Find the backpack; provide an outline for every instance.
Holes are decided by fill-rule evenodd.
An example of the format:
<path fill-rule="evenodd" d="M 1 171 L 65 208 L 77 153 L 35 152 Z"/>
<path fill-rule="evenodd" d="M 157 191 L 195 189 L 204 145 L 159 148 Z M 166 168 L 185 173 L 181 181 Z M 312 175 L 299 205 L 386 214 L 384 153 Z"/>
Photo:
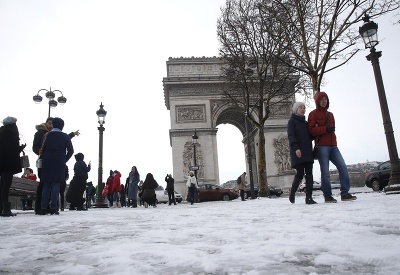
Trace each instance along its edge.
<path fill-rule="evenodd" d="M 236 181 L 238 185 L 239 184 L 241 183 L 241 176 L 239 176 Z"/>

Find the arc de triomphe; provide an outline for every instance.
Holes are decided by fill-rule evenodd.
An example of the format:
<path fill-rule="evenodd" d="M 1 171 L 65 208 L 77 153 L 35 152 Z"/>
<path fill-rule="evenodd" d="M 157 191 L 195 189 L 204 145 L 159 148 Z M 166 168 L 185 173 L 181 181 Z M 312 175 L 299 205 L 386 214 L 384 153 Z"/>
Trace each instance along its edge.
<path fill-rule="evenodd" d="M 218 57 L 186 58 L 180 58 L 171 58 L 166 62 L 167 68 L 167 77 L 163 78 L 165 104 L 170 113 L 171 128 L 170 133 L 170 143 L 172 148 L 173 170 L 173 176 L 175 180 L 175 190 L 183 195 L 187 193 L 185 185 L 188 173 L 194 164 L 194 151 L 192 141 L 192 136 L 195 130 L 199 138 L 196 147 L 196 165 L 199 169 L 197 173 L 199 183 L 211 183 L 220 184 L 219 177 L 217 142 L 216 136 L 218 130 L 217 125 L 228 123 L 237 127 L 243 135 L 244 149 L 247 153 L 245 122 L 243 111 L 226 101 L 223 91 L 224 82 L 220 75 L 223 61 Z M 289 187 L 293 178 L 293 171 L 290 166 L 289 153 L 286 129 L 288 119 L 291 113 L 291 102 L 287 102 L 273 108 L 271 116 L 265 125 L 266 157 L 268 183 L 282 188 Z M 257 170 L 256 159 L 258 158 L 256 149 L 257 143 L 256 129 L 250 125 L 249 130 L 250 144 L 252 155 L 252 167 L 254 183 L 257 183 Z M 249 170 L 246 157 L 245 159 L 247 174 Z M 237 171 L 239 175 L 243 171 Z"/>

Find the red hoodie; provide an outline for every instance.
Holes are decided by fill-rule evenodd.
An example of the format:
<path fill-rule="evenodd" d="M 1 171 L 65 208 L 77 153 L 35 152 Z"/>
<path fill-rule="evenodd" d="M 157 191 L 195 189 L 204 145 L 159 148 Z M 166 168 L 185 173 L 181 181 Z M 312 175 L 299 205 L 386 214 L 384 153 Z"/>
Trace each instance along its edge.
<path fill-rule="evenodd" d="M 318 145 L 325 146 L 337 146 L 337 142 L 335 133 L 328 133 L 326 129 L 328 127 L 335 127 L 335 122 L 334 117 L 332 113 L 327 111 L 329 107 L 329 98 L 325 92 L 317 92 L 314 97 L 316 105 L 316 110 L 311 111 L 308 117 L 308 128 L 309 132 L 314 138 L 314 143 L 318 143 Z M 328 98 L 327 99 L 327 106 L 323 109 L 319 104 L 320 100 L 324 97 Z"/>
<path fill-rule="evenodd" d="M 121 185 L 120 180 L 121 176 L 120 172 L 116 172 L 118 173 L 115 173 L 112 186 L 113 186 L 113 192 L 120 192 L 120 187 Z"/>

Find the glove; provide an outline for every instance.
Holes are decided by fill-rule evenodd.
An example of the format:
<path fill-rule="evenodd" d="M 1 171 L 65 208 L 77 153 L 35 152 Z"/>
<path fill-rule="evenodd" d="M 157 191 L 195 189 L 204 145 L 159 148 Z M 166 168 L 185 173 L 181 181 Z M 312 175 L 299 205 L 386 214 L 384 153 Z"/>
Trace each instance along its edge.
<path fill-rule="evenodd" d="M 326 131 L 329 133 L 331 133 L 335 132 L 335 127 L 334 126 L 332 127 L 326 127 Z"/>

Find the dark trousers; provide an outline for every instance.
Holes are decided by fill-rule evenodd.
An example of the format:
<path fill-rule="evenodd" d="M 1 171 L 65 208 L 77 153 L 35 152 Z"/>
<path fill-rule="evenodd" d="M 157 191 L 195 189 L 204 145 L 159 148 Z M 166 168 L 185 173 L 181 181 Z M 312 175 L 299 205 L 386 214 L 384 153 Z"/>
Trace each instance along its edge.
<path fill-rule="evenodd" d="M 41 209 L 41 202 L 43 187 L 43 183 L 40 179 L 42 174 L 42 169 L 40 168 L 38 168 L 38 172 L 37 174 L 40 181 L 39 182 L 39 186 L 38 184 L 37 190 L 35 204 L 35 213 L 38 214 L 40 213 Z"/>
<path fill-rule="evenodd" d="M 0 175 L 1 176 L 0 185 L 0 206 L 3 210 L 5 208 L 4 205 L 6 205 L 8 203 L 9 199 L 9 190 L 11 186 L 12 182 L 13 175 L 12 172 L 2 172 Z"/>
<path fill-rule="evenodd" d="M 242 201 L 244 201 L 245 200 L 244 195 L 245 194 L 244 190 L 240 190 L 240 196 Z"/>
<path fill-rule="evenodd" d="M 312 175 L 313 169 L 313 163 L 311 162 L 307 162 L 309 163 L 303 163 L 299 164 L 294 167 L 296 170 L 296 177 L 299 179 L 303 179 L 305 173 L 307 175 Z"/>
<path fill-rule="evenodd" d="M 38 186 L 37 189 L 35 204 L 35 213 L 40 213 L 41 209 L 41 202 L 42 198 L 43 186 L 44 183 L 41 181 L 40 181 Z"/>
<path fill-rule="evenodd" d="M 189 200 L 191 203 L 192 205 L 194 202 L 195 198 L 195 194 L 196 188 L 192 187 L 189 187 L 188 190 L 189 196 Z"/>
<path fill-rule="evenodd" d="M 176 204 L 174 192 L 174 190 L 167 190 L 168 194 L 169 205 L 171 205 L 171 203 L 174 203 L 175 206 Z"/>

